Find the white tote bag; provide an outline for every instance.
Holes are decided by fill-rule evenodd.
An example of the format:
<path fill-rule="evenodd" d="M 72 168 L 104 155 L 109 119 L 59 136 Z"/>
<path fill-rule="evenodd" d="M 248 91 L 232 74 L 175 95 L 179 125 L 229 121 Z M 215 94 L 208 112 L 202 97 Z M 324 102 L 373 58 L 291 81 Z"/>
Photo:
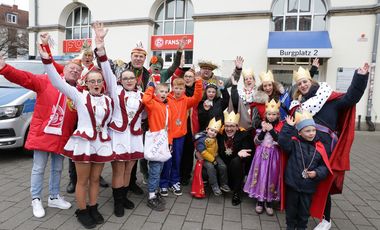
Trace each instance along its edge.
<path fill-rule="evenodd" d="M 168 108 L 166 108 L 166 115 L 165 128 L 159 131 L 152 132 L 148 130 L 145 134 L 144 154 L 144 158 L 149 161 L 154 161 L 165 162 L 172 157 L 169 149 L 168 134 L 167 130 L 168 122 Z"/>

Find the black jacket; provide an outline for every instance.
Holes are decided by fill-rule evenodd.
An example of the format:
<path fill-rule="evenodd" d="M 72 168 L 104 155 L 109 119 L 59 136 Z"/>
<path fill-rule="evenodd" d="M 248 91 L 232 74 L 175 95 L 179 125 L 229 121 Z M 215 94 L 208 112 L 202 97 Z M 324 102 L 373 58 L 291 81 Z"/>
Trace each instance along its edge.
<path fill-rule="evenodd" d="M 223 134 L 218 134 L 217 138 L 218 144 L 218 153 L 219 155 L 227 165 L 229 164 L 232 159 L 238 156 L 238 152 L 243 149 L 251 149 L 251 156 L 243 159 L 247 161 L 248 160 L 252 158 L 254 154 L 254 151 L 253 138 L 250 132 L 238 130 L 235 134 L 233 138 L 232 152 L 231 156 L 226 154 L 225 140 L 229 139 L 228 138 L 224 131 Z"/>
<path fill-rule="evenodd" d="M 318 136 L 315 137 L 313 141 L 307 141 L 298 135 L 295 128 L 285 123 L 279 135 L 278 142 L 283 151 L 288 155 L 288 159 L 287 164 L 285 171 L 285 184 L 291 187 L 295 190 L 299 192 L 310 193 L 314 193 L 319 182 L 325 178 L 328 174 L 328 170 L 320 154 L 316 151 L 315 157 L 307 171 L 316 171 L 317 175 L 315 178 L 311 179 L 310 178 L 304 179 L 302 176 L 302 172 L 304 168 L 301 155 L 303 152 L 304 162 L 306 167 L 308 167 L 312 159 L 315 149 L 315 144 L 318 140 Z M 291 136 L 296 136 L 298 140 L 293 140 Z"/>

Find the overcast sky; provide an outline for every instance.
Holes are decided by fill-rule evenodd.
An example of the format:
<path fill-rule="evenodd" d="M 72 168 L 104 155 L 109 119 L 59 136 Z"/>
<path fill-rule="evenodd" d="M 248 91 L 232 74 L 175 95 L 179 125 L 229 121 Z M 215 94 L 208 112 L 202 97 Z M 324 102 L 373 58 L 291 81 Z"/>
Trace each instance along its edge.
<path fill-rule="evenodd" d="M 12 4 L 18 5 L 18 8 L 24 10 L 29 11 L 29 0 L 0 0 L 0 4 L 14 5 Z"/>

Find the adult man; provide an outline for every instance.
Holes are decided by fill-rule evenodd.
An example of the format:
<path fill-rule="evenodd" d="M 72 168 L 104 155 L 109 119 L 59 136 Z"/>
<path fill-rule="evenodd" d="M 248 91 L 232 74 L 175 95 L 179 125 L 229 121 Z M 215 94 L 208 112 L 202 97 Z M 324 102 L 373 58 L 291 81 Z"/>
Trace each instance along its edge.
<path fill-rule="evenodd" d="M 240 115 L 233 112 L 233 111 L 229 113 L 225 111 L 224 114 L 224 129 L 222 135 L 218 135 L 218 153 L 226 164 L 228 172 L 228 178 L 229 184 L 233 192 L 232 201 L 232 205 L 236 206 L 241 203 L 241 199 L 240 195 L 242 188 L 243 179 L 245 174 L 245 165 L 250 163 L 251 159 L 250 155 L 253 150 L 253 146 L 252 137 L 249 132 L 239 130 L 239 123 Z"/>
<path fill-rule="evenodd" d="M 74 127 L 77 121 L 77 113 L 68 99 L 51 85 L 47 75 L 35 75 L 31 73 L 16 69 L 6 64 L 4 59 L 0 56 L 0 74 L 10 81 L 38 93 L 34 112 L 27 140 L 25 146 L 26 149 L 34 150 L 33 165 L 31 176 L 31 189 L 33 213 L 35 217 L 40 218 L 45 215 L 45 211 L 42 205 L 41 198 L 42 194 L 44 173 L 49 154 L 51 158 L 51 167 L 49 185 L 49 193 L 48 206 L 63 209 L 71 208 L 71 204 L 63 199 L 59 194 L 60 188 L 60 181 L 63 164 L 63 157 L 61 154 L 64 146 L 74 130 Z M 63 68 L 63 76 L 69 84 L 75 85 L 82 71 L 81 63 L 72 61 Z"/>

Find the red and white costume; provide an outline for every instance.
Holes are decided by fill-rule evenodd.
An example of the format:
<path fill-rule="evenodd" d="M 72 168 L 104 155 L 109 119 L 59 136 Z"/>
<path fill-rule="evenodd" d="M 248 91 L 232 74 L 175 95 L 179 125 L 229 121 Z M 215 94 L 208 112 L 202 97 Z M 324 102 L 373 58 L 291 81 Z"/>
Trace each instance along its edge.
<path fill-rule="evenodd" d="M 100 56 L 101 66 L 107 86 L 108 93 L 114 102 L 114 111 L 112 117 L 112 121 L 109 127 L 112 141 L 112 146 L 115 156 L 115 160 L 120 161 L 136 160 L 144 158 L 143 151 L 143 132 L 141 126 L 141 122 L 144 109 L 142 102 L 143 93 L 139 90 L 133 91 L 124 90 L 123 86 L 117 84 L 116 77 L 113 73 L 109 62 L 108 61 L 106 56 Z"/>
<path fill-rule="evenodd" d="M 87 162 L 100 163 L 112 161 L 114 157 L 111 144 L 111 139 L 108 130 L 108 125 L 111 121 L 113 104 L 112 99 L 106 95 L 96 96 L 91 96 L 88 91 L 79 92 L 75 87 L 68 84 L 65 80 L 60 77 L 55 68 L 51 63 L 51 60 L 43 60 L 46 71 L 53 86 L 72 100 L 78 114 L 78 119 L 77 128 L 64 147 L 65 151 L 64 155 L 69 156 L 73 161 L 80 162 Z"/>

